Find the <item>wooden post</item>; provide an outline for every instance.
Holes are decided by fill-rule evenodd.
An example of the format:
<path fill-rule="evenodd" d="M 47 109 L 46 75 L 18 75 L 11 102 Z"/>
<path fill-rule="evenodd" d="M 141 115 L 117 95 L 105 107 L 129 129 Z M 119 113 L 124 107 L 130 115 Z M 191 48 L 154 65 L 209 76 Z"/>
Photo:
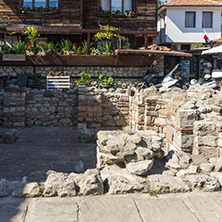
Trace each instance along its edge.
<path fill-rule="evenodd" d="M 146 33 L 144 36 L 144 46 L 146 50 L 148 47 L 148 38 Z"/>
<path fill-rule="evenodd" d="M 88 50 L 88 54 L 90 54 L 90 33 L 87 33 L 87 42 Z"/>

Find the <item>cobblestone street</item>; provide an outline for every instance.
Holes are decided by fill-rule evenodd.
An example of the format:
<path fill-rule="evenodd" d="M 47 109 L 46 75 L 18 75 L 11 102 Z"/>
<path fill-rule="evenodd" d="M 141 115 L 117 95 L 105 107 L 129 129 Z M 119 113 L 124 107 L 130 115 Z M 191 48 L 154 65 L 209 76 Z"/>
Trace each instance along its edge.
<path fill-rule="evenodd" d="M 18 129 L 17 134 L 18 138 L 14 144 L 0 144 L 0 178 L 4 178 L 8 180 L 18 180 L 25 176 L 26 176 L 35 171 L 42 171 L 55 170 L 69 173 L 74 171 L 75 165 L 81 160 L 83 161 L 85 169 L 94 168 L 96 164 L 96 144 L 83 144 L 79 142 L 78 137 L 79 132 L 78 128 L 72 127 L 31 127 L 33 128 Z M 5 131 L 8 129 L 0 128 L 0 133 Z"/>

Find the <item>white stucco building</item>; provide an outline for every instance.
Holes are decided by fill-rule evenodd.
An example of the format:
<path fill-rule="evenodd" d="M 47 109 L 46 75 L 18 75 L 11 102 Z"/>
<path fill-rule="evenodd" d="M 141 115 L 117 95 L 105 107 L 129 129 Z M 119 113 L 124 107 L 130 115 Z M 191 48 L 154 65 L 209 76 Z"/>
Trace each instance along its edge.
<path fill-rule="evenodd" d="M 155 41 L 156 44 L 167 45 L 176 50 L 190 50 L 193 43 L 205 43 L 204 37 L 205 31 L 210 40 L 215 39 L 221 38 L 221 22 L 222 4 L 222 0 L 172 0 L 161 5 L 158 10 L 158 28 L 159 34 Z"/>

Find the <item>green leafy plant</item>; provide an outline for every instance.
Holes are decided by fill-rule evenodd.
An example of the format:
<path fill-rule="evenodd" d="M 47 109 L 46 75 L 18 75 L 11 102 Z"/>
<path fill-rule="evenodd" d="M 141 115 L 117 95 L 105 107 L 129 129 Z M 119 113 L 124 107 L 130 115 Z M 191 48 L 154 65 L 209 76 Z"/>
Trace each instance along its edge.
<path fill-rule="evenodd" d="M 111 46 L 111 42 L 105 41 L 103 41 L 102 44 L 98 45 L 98 48 L 100 52 L 100 54 L 105 55 L 111 55 L 112 53 Z"/>
<path fill-rule="evenodd" d="M 92 48 L 91 49 L 91 53 L 90 54 L 94 56 L 96 55 L 100 55 L 101 54 L 99 50 L 100 49 Z"/>
<path fill-rule="evenodd" d="M 7 45 L 2 45 L 1 49 L 2 47 L 2 54 L 11 54 L 13 52 L 11 47 L 10 47 Z"/>
<path fill-rule="evenodd" d="M 25 52 L 27 47 L 24 42 L 20 41 L 16 42 L 18 43 L 14 43 L 11 49 L 13 53 L 14 52 L 16 54 L 23 54 L 27 53 Z"/>
<path fill-rule="evenodd" d="M 125 49 L 130 49 L 131 47 L 129 46 L 131 46 L 129 42 L 126 42 L 123 46 L 122 48 Z"/>
<path fill-rule="evenodd" d="M 41 85 L 44 78 L 40 73 L 38 74 L 34 74 L 32 77 L 33 84 L 37 85 Z"/>
<path fill-rule="evenodd" d="M 111 11 L 105 11 L 103 10 L 101 14 L 103 17 L 108 17 L 110 21 L 111 19 L 112 21 L 113 16 L 111 15 L 113 15 Z"/>
<path fill-rule="evenodd" d="M 121 29 L 111 26 L 107 25 L 103 26 L 104 25 L 99 25 L 100 27 L 100 31 L 94 35 L 95 39 L 95 41 L 102 40 L 110 40 L 115 39 L 122 40 L 126 40 L 124 36 L 123 36 L 118 33 L 120 30 Z"/>
<path fill-rule="evenodd" d="M 67 71 L 61 72 L 63 71 L 55 71 L 57 72 L 50 71 L 48 74 L 48 76 L 67 76 L 68 74 L 68 72 Z"/>
<path fill-rule="evenodd" d="M 109 76 L 110 77 L 103 76 L 105 75 L 100 74 L 98 78 L 99 78 L 100 82 L 99 85 L 100 87 L 104 85 L 106 86 L 111 85 L 115 84 L 114 83 L 114 82 L 113 78 Z"/>
<path fill-rule="evenodd" d="M 114 15 L 120 15 L 121 13 L 121 11 L 120 10 L 116 10 L 114 13 L 116 14 Z"/>
<path fill-rule="evenodd" d="M 70 40 L 66 39 L 62 39 L 60 43 L 58 43 L 58 45 L 60 49 L 63 54 L 68 54 L 65 52 L 69 51 L 67 52 L 73 51 L 73 53 L 76 49 L 75 43 L 74 45 Z"/>
<path fill-rule="evenodd" d="M 92 75 L 85 73 L 82 72 L 81 74 L 81 78 L 82 79 L 78 80 L 77 85 L 81 85 L 85 86 L 89 85 L 91 80 L 90 80 L 92 76 Z"/>
<path fill-rule="evenodd" d="M 160 193 L 160 191 L 153 189 L 151 189 L 149 179 L 147 179 L 147 183 L 145 187 L 150 195 L 153 196 L 158 197 L 158 196 Z"/>
<path fill-rule="evenodd" d="M 39 186 L 39 194 L 37 195 L 42 196 L 44 194 L 45 186 L 46 185 L 42 184 Z"/>
<path fill-rule="evenodd" d="M 26 35 L 29 40 L 31 44 L 29 45 L 33 47 L 33 51 L 35 55 L 36 53 L 36 46 L 38 43 L 38 37 L 40 36 L 37 30 L 37 29 L 32 28 L 28 28 L 22 32 L 24 33 L 22 34 Z M 29 47 L 30 49 L 32 48 L 30 47 Z"/>

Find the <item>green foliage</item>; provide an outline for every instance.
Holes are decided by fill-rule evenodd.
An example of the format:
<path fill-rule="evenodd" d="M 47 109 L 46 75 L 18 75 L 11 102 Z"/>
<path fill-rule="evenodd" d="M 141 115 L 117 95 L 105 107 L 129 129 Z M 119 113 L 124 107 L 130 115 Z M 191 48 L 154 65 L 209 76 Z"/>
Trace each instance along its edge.
<path fill-rule="evenodd" d="M 100 87 L 104 85 L 106 86 L 109 85 L 113 85 L 114 83 L 114 81 L 112 77 L 107 77 L 101 74 L 99 76 L 100 83 L 99 84 Z"/>
<path fill-rule="evenodd" d="M 64 51 L 73 51 L 74 50 L 74 46 L 70 40 L 66 39 L 62 39 L 60 43 L 58 43 L 58 45 L 60 49 L 63 54 L 66 52 Z"/>
<path fill-rule="evenodd" d="M 126 40 L 124 36 L 123 36 L 118 33 L 120 30 L 121 29 L 112 26 L 106 25 L 105 26 L 99 25 L 100 27 L 100 32 L 99 32 L 94 35 L 95 39 L 95 41 L 102 40 L 108 40 L 106 39 L 110 40 L 114 39 L 121 40 Z"/>
<path fill-rule="evenodd" d="M 5 54 L 12 54 L 12 48 L 7 45 L 2 45 L 2 53 Z"/>
<path fill-rule="evenodd" d="M 103 44 L 102 45 L 98 45 L 98 49 L 100 52 L 100 54 L 105 55 L 111 55 L 112 53 L 111 46 L 111 42 L 105 41 L 101 43 Z"/>
<path fill-rule="evenodd" d="M 102 14 L 103 17 L 108 17 L 111 21 L 113 17 L 112 15 L 113 15 L 111 11 L 104 11 L 103 9 Z"/>
<path fill-rule="evenodd" d="M 39 45 L 41 51 L 45 51 L 47 53 L 45 54 L 58 55 L 58 53 L 57 44 L 55 44 L 52 42 L 48 43 L 46 43 Z"/>
<path fill-rule="evenodd" d="M 199 48 L 203 48 L 205 46 L 201 43 L 194 43 L 193 45 L 192 43 L 192 48 L 195 49 Z"/>
<path fill-rule="evenodd" d="M 147 183 L 145 187 L 150 195 L 153 196 L 158 197 L 158 196 L 160 193 L 160 191 L 152 189 L 151 190 L 149 179 L 147 179 Z"/>
<path fill-rule="evenodd" d="M 39 73 L 40 74 L 35 74 L 32 76 L 32 80 L 35 85 L 40 85 L 41 84 L 43 79 L 45 78 Z"/>
<path fill-rule="evenodd" d="M 61 72 L 63 71 L 55 71 L 57 72 L 50 71 L 48 75 L 49 76 L 67 76 L 68 75 L 67 71 Z"/>
<path fill-rule="evenodd" d="M 90 84 L 90 80 L 92 76 L 92 75 L 85 73 L 81 73 L 81 78 L 82 79 L 78 80 L 77 85 L 81 85 L 86 86 Z"/>
<path fill-rule="evenodd" d="M 42 196 L 44 194 L 45 186 L 46 185 L 42 184 L 39 186 L 39 194 L 37 195 Z"/>
<path fill-rule="evenodd" d="M 18 43 L 14 43 L 11 49 L 13 53 L 14 52 L 16 54 L 24 54 L 27 52 L 25 52 L 27 48 L 27 47 L 24 42 L 20 41 L 16 42 Z"/>
<path fill-rule="evenodd" d="M 37 40 L 40 35 L 37 30 L 38 29 L 31 28 L 27 28 L 24 32 L 23 30 L 23 34 L 26 35 L 29 40 L 32 44 L 37 44 L 38 41 Z"/>
<path fill-rule="evenodd" d="M 126 42 L 123 46 L 122 48 L 125 49 L 131 49 L 130 46 L 131 46 L 129 42 Z"/>

